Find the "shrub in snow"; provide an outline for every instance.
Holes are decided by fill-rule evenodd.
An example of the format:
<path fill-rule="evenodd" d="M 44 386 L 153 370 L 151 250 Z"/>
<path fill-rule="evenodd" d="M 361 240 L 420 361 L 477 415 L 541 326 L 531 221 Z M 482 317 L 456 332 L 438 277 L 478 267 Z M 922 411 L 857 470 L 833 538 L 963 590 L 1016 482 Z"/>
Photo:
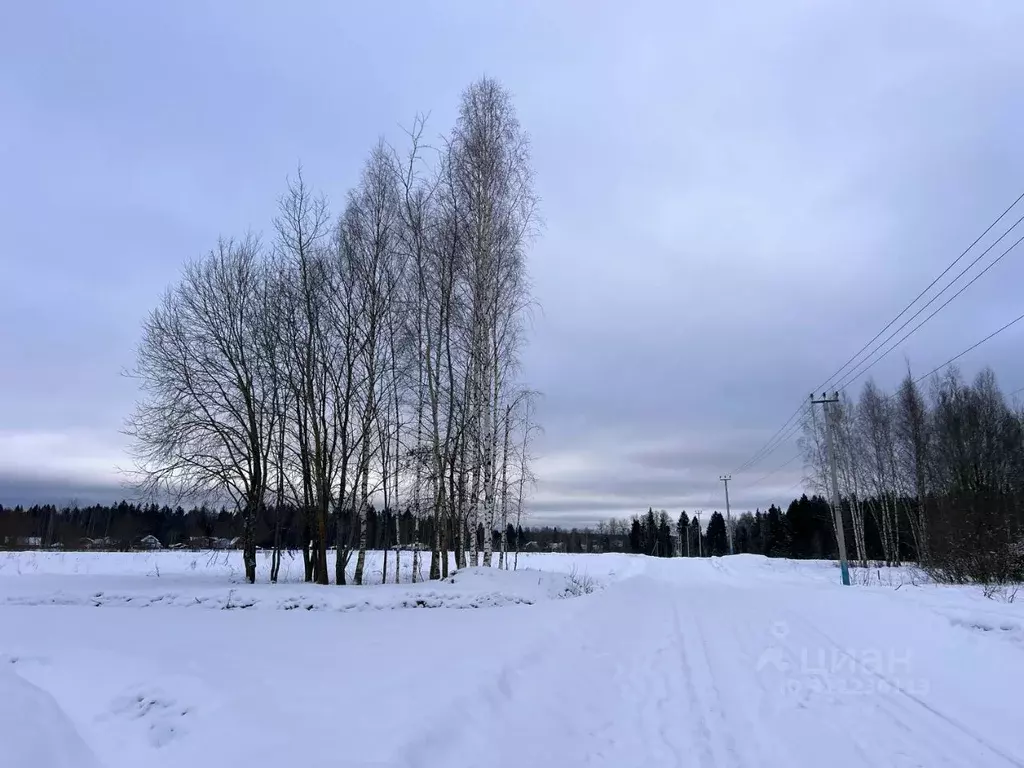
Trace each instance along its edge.
<path fill-rule="evenodd" d="M 581 574 L 576 566 L 573 564 L 567 577 L 567 591 L 570 596 L 581 596 L 585 594 L 590 594 L 596 591 L 597 586 L 596 582 L 590 575 L 585 572 Z"/>

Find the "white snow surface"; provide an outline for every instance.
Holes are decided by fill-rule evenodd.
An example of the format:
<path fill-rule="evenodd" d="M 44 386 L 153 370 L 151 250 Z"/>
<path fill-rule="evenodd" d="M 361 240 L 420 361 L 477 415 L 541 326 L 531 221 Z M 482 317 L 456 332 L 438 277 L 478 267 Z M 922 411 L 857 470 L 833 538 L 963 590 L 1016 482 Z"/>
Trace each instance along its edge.
<path fill-rule="evenodd" d="M 33 768 L 212 765 L 356 768 L 693 767 L 739 768 L 1024 766 L 1021 691 L 1024 680 L 1024 597 L 987 599 L 979 588 L 930 585 L 907 568 L 854 573 L 859 586 L 842 587 L 834 563 L 755 557 L 662 560 L 632 555 L 525 555 L 514 572 L 467 568 L 446 582 L 338 587 L 301 584 L 301 560 L 282 584 L 240 584 L 238 554 L 0 553 L 0 767 Z M 379 576 L 383 558 L 374 552 L 368 569 Z"/>
<path fill-rule="evenodd" d="M 96 765 L 94 756 L 65 713 L 50 695 L 14 673 L 7 663 L 0 667 L 0 762 L 6 768 L 90 768 Z"/>

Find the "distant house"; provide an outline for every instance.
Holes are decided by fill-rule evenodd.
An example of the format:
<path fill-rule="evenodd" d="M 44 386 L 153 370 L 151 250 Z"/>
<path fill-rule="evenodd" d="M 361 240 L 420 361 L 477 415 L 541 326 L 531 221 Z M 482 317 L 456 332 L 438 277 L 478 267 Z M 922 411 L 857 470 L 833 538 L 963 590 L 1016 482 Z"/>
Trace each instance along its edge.
<path fill-rule="evenodd" d="M 530 552 L 535 552 L 539 550 L 539 544 L 535 541 L 528 541 L 523 547 L 523 551 Z"/>
<path fill-rule="evenodd" d="M 145 549 L 154 550 L 159 549 L 163 549 L 162 543 L 154 535 L 148 535 L 139 540 L 139 547 Z"/>
<path fill-rule="evenodd" d="M 117 548 L 117 542 L 113 539 L 108 537 L 94 538 L 83 537 L 79 542 L 79 547 L 84 550 L 111 550 Z"/>
<path fill-rule="evenodd" d="M 560 542 L 555 542 L 547 544 L 547 551 L 552 552 L 565 552 L 565 547 L 564 543 Z"/>
<path fill-rule="evenodd" d="M 24 536 L 15 538 L 15 544 L 17 547 L 30 548 L 38 548 L 42 546 L 42 537 L 34 536 Z"/>

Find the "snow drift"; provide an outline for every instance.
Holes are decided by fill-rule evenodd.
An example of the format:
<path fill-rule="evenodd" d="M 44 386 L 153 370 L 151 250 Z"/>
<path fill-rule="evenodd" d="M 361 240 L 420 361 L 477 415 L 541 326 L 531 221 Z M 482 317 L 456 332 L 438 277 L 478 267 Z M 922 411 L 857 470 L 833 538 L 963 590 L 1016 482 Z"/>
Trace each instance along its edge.
<path fill-rule="evenodd" d="M 51 695 L 31 684 L 14 673 L 12 660 L 0 660 L 0 764 L 6 768 L 95 768 L 97 764 L 94 756 L 67 716 Z"/>

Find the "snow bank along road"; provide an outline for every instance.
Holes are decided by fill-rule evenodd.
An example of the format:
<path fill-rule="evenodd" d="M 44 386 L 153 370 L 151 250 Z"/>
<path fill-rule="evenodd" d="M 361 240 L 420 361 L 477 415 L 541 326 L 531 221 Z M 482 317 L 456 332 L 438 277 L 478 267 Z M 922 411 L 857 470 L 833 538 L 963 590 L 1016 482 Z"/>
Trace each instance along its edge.
<path fill-rule="evenodd" d="M 54 575 L 64 566 L 0 567 L 0 701 L 0 766 L 177 766 L 191 764 L 357 768 L 528 768 L 588 766 L 851 767 L 1023 766 L 1024 600 L 1010 604 L 984 599 L 976 590 L 911 585 L 842 588 L 833 565 L 746 557 L 662 561 L 637 556 L 543 556 L 528 557 L 520 566 L 564 573 L 572 566 L 601 580 L 606 588 L 587 596 L 562 600 L 556 573 L 468 574 L 454 585 L 364 587 L 366 610 L 333 609 L 351 603 L 350 588 L 220 585 L 204 576 L 162 565 L 164 576 L 102 574 L 97 563 L 76 565 L 79 575 Z M 192 578 L 197 592 L 234 589 L 236 610 L 205 610 L 182 599 Z M 434 609 L 402 608 L 417 588 L 442 595 Z M 80 597 L 113 590 L 134 599 L 88 602 Z M 11 747 L 31 739 L 55 744 L 55 751 Z M 508 602 L 477 599 L 505 590 L 518 597 Z M 2 717 L 20 697 L 27 699 L 17 718 Z M 136 600 L 171 592 L 176 601 Z M 292 591 L 282 602 L 273 590 Z"/>

